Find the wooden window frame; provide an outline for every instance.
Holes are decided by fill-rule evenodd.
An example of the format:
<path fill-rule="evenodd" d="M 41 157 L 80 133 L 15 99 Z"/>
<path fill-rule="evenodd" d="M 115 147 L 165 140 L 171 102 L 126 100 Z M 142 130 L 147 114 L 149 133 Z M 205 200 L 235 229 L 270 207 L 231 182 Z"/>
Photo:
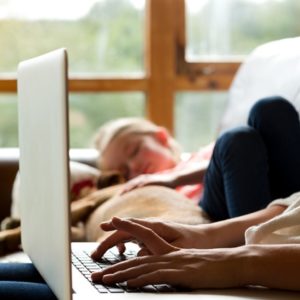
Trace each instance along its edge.
<path fill-rule="evenodd" d="M 228 61 L 220 62 L 187 62 L 185 56 L 186 43 L 185 24 L 185 0 L 146 0 L 145 16 L 145 74 L 140 76 L 127 76 L 108 78 L 110 77 L 83 77 L 79 75 L 71 76 L 69 80 L 69 91 L 74 93 L 78 92 L 82 93 L 89 92 L 121 92 L 140 91 L 145 93 L 146 97 L 146 117 L 158 124 L 167 128 L 173 134 L 174 124 L 174 100 L 177 91 L 214 91 L 227 90 L 241 62 L 232 62 Z M 16 78 L 9 77 L 2 75 L 0 78 L 0 93 L 17 93 L 17 88 Z"/>

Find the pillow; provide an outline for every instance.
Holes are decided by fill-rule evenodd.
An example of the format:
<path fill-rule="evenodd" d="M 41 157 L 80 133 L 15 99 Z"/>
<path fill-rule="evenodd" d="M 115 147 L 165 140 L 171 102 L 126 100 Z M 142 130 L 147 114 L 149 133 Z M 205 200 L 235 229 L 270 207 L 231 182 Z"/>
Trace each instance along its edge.
<path fill-rule="evenodd" d="M 267 43 L 256 48 L 247 58 L 238 71 L 229 91 L 229 100 L 219 127 L 221 132 L 236 126 L 246 124 L 249 112 L 253 104 L 260 99 L 269 96 L 281 96 L 293 103 L 298 111 L 300 110 L 300 93 L 299 95 L 300 85 L 299 81 L 300 75 L 300 37 L 284 39 Z"/>
<path fill-rule="evenodd" d="M 85 196 L 93 191 L 97 189 L 97 185 L 98 179 L 102 173 L 97 169 L 81 163 L 70 161 L 70 195 L 71 201 L 78 199 Z M 19 173 L 18 171 L 13 185 L 12 196 L 11 217 L 16 218 L 20 218 L 19 197 L 19 192 L 20 182 Z"/>

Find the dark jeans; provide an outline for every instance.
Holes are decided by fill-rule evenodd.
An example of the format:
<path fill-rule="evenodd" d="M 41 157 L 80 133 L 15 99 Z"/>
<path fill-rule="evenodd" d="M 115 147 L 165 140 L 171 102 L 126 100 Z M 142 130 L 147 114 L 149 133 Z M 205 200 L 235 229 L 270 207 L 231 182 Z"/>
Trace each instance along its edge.
<path fill-rule="evenodd" d="M 204 180 L 205 189 L 201 200 L 200 205 L 214 221 L 221 220 L 242 215 L 256 211 L 266 207 L 273 199 L 285 197 L 300 190 L 300 126 L 298 113 L 290 103 L 281 97 L 270 97 L 258 101 L 249 112 L 248 127 L 236 128 L 225 133 L 217 140 L 211 161 Z"/>
<path fill-rule="evenodd" d="M 10 300 L 14 299 L 21 300 L 36 300 L 52 300 L 57 299 L 33 265 L 30 263 L 0 263 L 0 299 Z"/>

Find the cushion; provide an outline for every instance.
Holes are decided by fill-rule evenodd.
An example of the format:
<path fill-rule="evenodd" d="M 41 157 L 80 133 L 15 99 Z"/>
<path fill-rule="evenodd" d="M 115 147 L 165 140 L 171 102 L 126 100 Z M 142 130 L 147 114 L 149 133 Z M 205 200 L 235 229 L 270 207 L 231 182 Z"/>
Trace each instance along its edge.
<path fill-rule="evenodd" d="M 79 198 L 83 197 L 93 191 L 97 188 L 97 181 L 100 176 L 101 172 L 97 169 L 92 167 L 85 164 L 80 163 L 71 161 L 70 164 L 70 188 L 71 202 Z M 13 186 L 12 197 L 11 216 L 14 218 L 20 218 L 19 203 L 19 173 L 17 173 Z"/>
<path fill-rule="evenodd" d="M 279 40 L 267 43 L 258 47 L 252 52 L 241 66 L 237 73 L 229 91 L 229 97 L 228 104 L 220 124 L 220 132 L 239 125 L 245 125 L 248 117 L 249 110 L 256 101 L 264 97 L 277 95 L 282 96 L 294 104 L 298 111 L 300 111 L 300 96 L 299 92 L 300 86 L 300 37 L 292 38 Z"/>

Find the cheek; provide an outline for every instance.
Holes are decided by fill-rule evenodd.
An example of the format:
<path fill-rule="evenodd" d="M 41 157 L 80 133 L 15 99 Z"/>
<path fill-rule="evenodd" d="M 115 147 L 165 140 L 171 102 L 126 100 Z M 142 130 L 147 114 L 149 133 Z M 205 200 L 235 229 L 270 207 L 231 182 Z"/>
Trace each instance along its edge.
<path fill-rule="evenodd" d="M 155 145 L 156 146 L 148 147 L 146 150 L 145 148 L 144 157 L 147 157 L 157 163 L 161 163 L 168 162 L 171 160 L 171 155 L 169 151 L 169 150 L 164 147 L 159 146 Z"/>

